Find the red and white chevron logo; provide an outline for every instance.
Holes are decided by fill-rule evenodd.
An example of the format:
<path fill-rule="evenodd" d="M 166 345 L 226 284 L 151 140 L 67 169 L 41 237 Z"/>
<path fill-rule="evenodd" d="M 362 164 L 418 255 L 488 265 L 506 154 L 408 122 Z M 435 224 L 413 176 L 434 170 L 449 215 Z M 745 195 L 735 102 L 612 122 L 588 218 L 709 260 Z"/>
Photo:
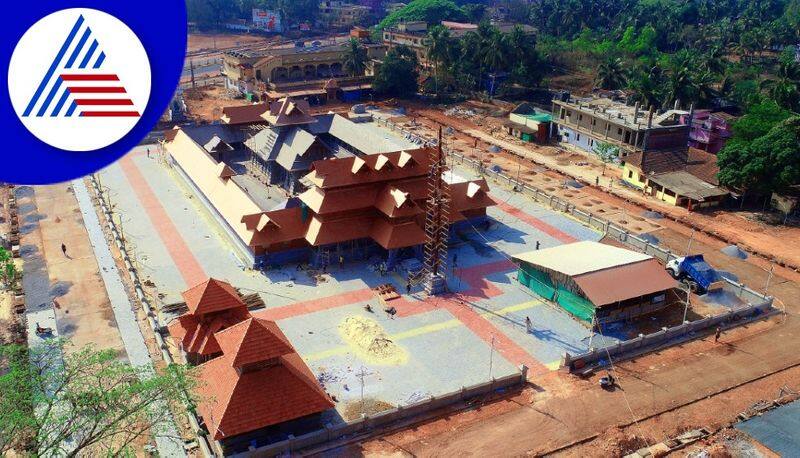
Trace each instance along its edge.
<path fill-rule="evenodd" d="M 144 47 L 130 28 L 113 16 L 97 10 L 81 8 L 63 10 L 45 17 L 30 28 L 16 46 L 9 68 L 9 91 L 15 109 L 22 122 L 36 137 L 53 146 L 70 151 L 88 151 L 103 148 L 122 138 L 135 126 L 146 107 L 150 92 L 150 66 Z M 63 37 L 59 41 L 51 38 L 59 35 Z"/>

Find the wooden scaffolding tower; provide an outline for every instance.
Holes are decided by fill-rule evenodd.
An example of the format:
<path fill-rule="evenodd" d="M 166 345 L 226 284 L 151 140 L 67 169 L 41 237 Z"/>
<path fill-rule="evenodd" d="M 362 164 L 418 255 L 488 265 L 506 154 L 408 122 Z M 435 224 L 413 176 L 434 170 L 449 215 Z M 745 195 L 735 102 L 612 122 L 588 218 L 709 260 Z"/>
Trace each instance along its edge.
<path fill-rule="evenodd" d="M 425 255 L 425 290 L 430 295 L 441 294 L 447 290 L 446 278 L 448 253 L 447 244 L 449 236 L 450 219 L 449 214 L 450 201 L 449 188 L 443 176 L 447 172 L 446 157 L 443 151 L 442 140 L 442 130 L 440 126 L 438 147 L 431 150 L 431 166 L 428 179 L 428 190 L 427 209 L 425 229 L 426 234 Z"/>

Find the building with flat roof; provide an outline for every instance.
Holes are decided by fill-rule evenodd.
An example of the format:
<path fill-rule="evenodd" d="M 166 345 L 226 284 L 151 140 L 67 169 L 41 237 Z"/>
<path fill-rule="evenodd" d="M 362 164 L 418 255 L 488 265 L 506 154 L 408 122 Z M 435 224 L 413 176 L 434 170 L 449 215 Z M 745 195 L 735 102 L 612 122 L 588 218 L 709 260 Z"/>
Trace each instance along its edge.
<path fill-rule="evenodd" d="M 366 21 L 373 12 L 373 8 L 367 5 L 355 4 L 349 2 L 338 0 L 323 0 L 319 5 L 318 22 L 324 27 L 329 30 L 342 30 L 349 29 L 358 25 L 365 25 Z"/>
<path fill-rule="evenodd" d="M 553 119 L 554 135 L 559 137 L 560 141 L 591 153 L 596 153 L 598 146 L 604 143 L 619 147 L 622 157 L 635 151 L 651 151 L 672 150 L 687 147 L 689 136 L 689 126 L 681 120 L 681 116 L 688 115 L 689 111 L 673 110 L 658 114 L 652 109 L 641 108 L 638 104 L 631 106 L 606 98 L 591 98 L 579 99 L 571 98 L 567 100 L 553 99 Z"/>
<path fill-rule="evenodd" d="M 311 102 L 322 104 L 329 100 L 357 100 L 370 90 L 373 78 L 374 61 L 383 58 L 387 48 L 383 45 L 364 41 L 363 45 L 367 53 L 368 63 L 365 73 L 361 75 L 348 75 L 344 67 L 348 44 L 342 42 L 326 43 L 317 43 L 310 46 L 289 46 L 261 48 L 242 51 L 228 51 L 223 54 L 223 72 L 227 88 L 235 89 L 243 93 L 253 93 L 266 101 L 274 100 L 285 97 L 307 97 Z"/>
<path fill-rule="evenodd" d="M 580 320 L 595 326 L 622 320 L 630 319 L 658 311 L 671 304 L 673 298 L 669 295 L 676 286 L 676 282 L 655 258 L 641 253 L 593 241 L 583 241 L 519 254 L 512 257 L 519 266 L 518 281 L 545 299 L 555 303 Z"/>

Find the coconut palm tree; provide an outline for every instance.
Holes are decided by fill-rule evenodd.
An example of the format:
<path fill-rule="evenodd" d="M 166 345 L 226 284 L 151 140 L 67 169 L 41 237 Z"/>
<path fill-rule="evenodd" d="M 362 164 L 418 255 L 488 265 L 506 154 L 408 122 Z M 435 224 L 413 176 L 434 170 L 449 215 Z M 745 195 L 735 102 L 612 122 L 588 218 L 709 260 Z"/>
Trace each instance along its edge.
<path fill-rule="evenodd" d="M 610 56 L 598 66 L 597 71 L 596 84 L 601 88 L 611 90 L 619 89 L 625 86 L 627 79 L 627 73 L 624 68 L 624 63 L 621 58 Z"/>
<path fill-rule="evenodd" d="M 428 60 L 434 65 L 434 79 L 436 83 L 436 91 L 438 97 L 439 87 L 439 81 L 445 79 L 443 72 L 446 72 L 450 67 L 452 63 L 452 51 L 450 31 L 445 27 L 438 25 L 430 29 L 426 43 Z"/>
<path fill-rule="evenodd" d="M 793 62 L 782 62 L 779 67 L 774 79 L 767 79 L 761 82 L 761 86 L 771 98 L 784 108 L 794 111 L 800 111 L 800 65 Z"/>
<path fill-rule="evenodd" d="M 343 61 L 343 66 L 351 76 L 359 76 L 365 73 L 368 58 L 366 50 L 359 40 L 351 38 L 348 43 L 346 52 Z"/>

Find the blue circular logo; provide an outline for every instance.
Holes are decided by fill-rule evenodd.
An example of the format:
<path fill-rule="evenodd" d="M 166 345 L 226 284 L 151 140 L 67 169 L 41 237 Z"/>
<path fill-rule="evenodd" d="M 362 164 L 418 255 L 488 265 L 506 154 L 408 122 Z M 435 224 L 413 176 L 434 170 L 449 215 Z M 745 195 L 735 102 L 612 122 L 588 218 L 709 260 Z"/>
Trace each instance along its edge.
<path fill-rule="evenodd" d="M 134 3 L 99 1 L 80 2 L 54 1 L 31 5 L 1 31 L 5 44 L 1 52 L 9 82 L 0 107 L 6 137 L 6 167 L 0 168 L 0 181 L 21 184 L 44 184 L 64 181 L 93 173 L 118 159 L 138 144 L 156 124 L 170 103 L 180 78 L 186 51 L 187 26 L 184 0 L 141 0 Z"/>

